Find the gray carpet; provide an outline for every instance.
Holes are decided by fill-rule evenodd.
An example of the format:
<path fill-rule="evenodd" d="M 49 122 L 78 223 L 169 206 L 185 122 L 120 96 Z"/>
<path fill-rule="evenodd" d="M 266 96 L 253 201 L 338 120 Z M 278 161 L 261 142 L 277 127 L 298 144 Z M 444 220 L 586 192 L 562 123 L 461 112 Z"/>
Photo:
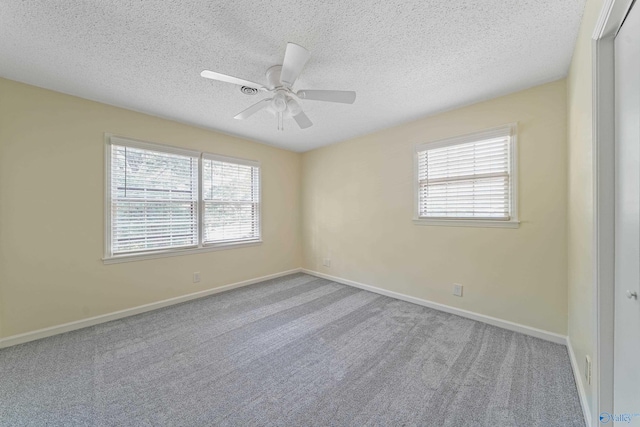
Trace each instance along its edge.
<path fill-rule="evenodd" d="M 440 426 L 584 426 L 566 347 L 300 273 L 159 310 L 0 350 L 0 425 L 10 426 Z"/>

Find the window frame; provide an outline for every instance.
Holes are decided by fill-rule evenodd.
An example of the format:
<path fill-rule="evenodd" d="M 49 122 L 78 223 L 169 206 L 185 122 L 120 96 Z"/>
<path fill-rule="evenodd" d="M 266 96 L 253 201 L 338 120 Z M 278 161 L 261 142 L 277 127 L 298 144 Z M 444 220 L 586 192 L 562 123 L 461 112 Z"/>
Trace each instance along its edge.
<path fill-rule="evenodd" d="M 520 224 L 518 213 L 518 161 L 517 122 L 501 126 L 459 136 L 428 142 L 415 144 L 413 156 L 414 170 L 414 204 L 413 221 L 414 225 L 433 226 L 452 226 L 494 228 L 518 228 Z M 427 150 L 468 143 L 504 136 L 509 136 L 510 152 L 509 162 L 510 166 L 510 220 L 492 219 L 476 219 L 466 218 L 456 219 L 419 217 L 420 213 L 419 152 Z"/>
<path fill-rule="evenodd" d="M 261 163 L 257 161 L 205 152 L 186 149 L 105 133 L 104 138 L 104 253 L 102 260 L 104 264 L 110 264 L 184 255 L 262 245 L 262 170 Z M 162 249 L 120 254 L 112 254 L 112 227 L 111 158 L 113 145 L 123 146 L 172 154 L 184 155 L 197 158 L 198 170 L 198 192 L 197 209 L 198 243 L 196 247 Z M 258 238 L 249 240 L 233 241 L 218 243 L 203 243 L 204 229 L 203 170 L 203 158 L 214 158 L 220 161 L 251 166 L 258 168 L 258 185 L 260 190 L 258 196 Z"/>

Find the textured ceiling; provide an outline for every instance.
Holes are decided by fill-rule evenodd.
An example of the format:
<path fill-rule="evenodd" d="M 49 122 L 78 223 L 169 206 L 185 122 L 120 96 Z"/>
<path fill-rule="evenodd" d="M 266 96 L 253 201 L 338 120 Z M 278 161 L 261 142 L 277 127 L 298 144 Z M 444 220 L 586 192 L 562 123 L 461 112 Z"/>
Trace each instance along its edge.
<path fill-rule="evenodd" d="M 564 77 L 568 69 L 585 0 L 238 0 L 232 1 L 100 0 L 0 0 L 0 76 L 10 79 L 239 136 L 296 151 L 305 151 L 460 106 Z M 263 83 L 266 69 L 281 62 L 288 41 L 303 45 L 313 54 L 294 88 L 357 90 L 357 101 L 352 105 L 303 101 L 303 107 L 315 126 L 301 131 L 292 119 L 285 121 L 285 132 L 277 132 L 275 116 L 264 110 L 244 121 L 233 120 L 234 115 L 267 95 L 246 96 L 234 85 L 204 79 L 198 74 L 207 69 Z"/>

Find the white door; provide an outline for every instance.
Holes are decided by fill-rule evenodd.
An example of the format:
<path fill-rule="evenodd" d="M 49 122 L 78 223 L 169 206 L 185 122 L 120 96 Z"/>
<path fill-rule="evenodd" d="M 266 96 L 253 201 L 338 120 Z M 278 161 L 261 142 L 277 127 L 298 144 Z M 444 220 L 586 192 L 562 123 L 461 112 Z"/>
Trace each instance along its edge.
<path fill-rule="evenodd" d="M 616 153 L 615 254 L 615 310 L 614 363 L 614 413 L 619 414 L 640 414 L 640 299 L 640 214 L 640 4 L 636 4 L 629 13 L 615 40 Z M 634 416 L 629 424 L 640 426 L 640 416 Z M 623 421 L 619 425 L 628 425 Z"/>

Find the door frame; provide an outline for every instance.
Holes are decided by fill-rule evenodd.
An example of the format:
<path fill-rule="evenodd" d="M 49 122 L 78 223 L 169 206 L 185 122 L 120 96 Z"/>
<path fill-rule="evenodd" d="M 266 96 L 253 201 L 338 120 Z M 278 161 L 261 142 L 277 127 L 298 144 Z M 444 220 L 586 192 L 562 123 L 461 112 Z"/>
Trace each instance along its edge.
<path fill-rule="evenodd" d="M 594 308 L 595 317 L 594 340 L 596 344 L 592 375 L 594 379 L 592 425 L 599 426 L 599 415 L 602 411 L 613 412 L 614 380 L 614 294 L 615 278 L 614 274 L 615 262 L 614 252 L 615 152 L 615 108 L 614 41 L 634 0 L 605 0 L 592 36 L 592 76 L 593 92 L 592 107 L 593 127 L 592 131 L 593 139 L 592 155 L 593 161 L 594 244 Z"/>

